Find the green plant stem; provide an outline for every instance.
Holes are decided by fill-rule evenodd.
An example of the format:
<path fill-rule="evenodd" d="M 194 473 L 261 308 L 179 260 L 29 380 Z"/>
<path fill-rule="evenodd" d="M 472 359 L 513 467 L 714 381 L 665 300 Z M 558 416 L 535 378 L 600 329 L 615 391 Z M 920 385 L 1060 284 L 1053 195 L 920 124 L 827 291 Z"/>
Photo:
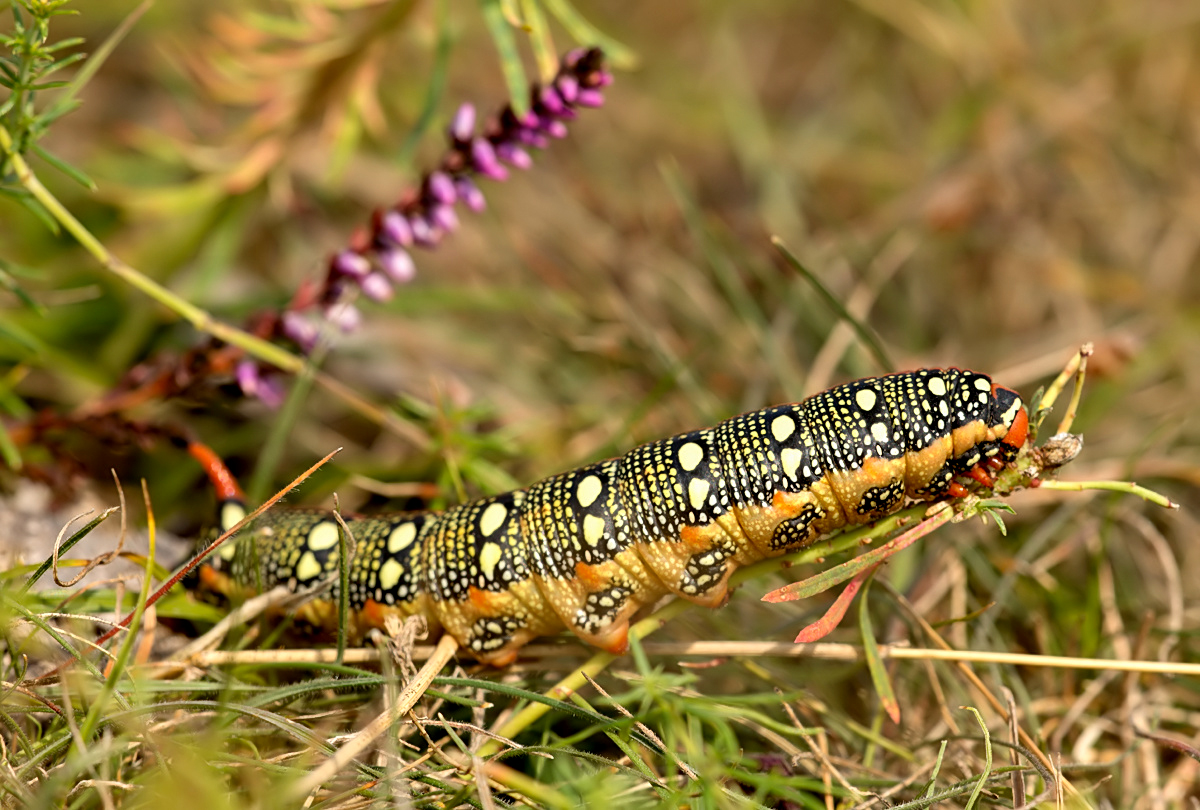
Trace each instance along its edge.
<path fill-rule="evenodd" d="M 0 145 L 20 183 L 67 232 L 108 271 L 177 314 L 198 330 L 244 350 L 255 357 L 284 371 L 297 374 L 305 367 L 305 361 L 273 344 L 215 319 L 210 314 L 173 293 L 116 257 L 81 223 L 64 206 L 41 182 L 14 146 L 11 135 L 6 128 L 0 126 Z"/>
<path fill-rule="evenodd" d="M 1049 489 L 1065 491 L 1101 490 L 1128 493 L 1165 508 L 1178 509 L 1179 505 L 1165 496 L 1131 482 L 1117 481 L 1066 481 L 1048 480 L 1042 479 L 1038 485 L 1039 489 Z"/>

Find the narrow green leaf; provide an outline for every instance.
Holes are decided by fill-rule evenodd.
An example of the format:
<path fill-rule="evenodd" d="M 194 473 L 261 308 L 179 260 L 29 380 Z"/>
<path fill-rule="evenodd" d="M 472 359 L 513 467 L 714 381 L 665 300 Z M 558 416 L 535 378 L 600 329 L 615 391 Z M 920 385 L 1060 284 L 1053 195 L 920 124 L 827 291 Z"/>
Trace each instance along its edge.
<path fill-rule="evenodd" d="M 86 188 L 93 191 L 97 188 L 96 184 L 81 170 L 52 154 L 39 145 L 35 144 L 32 150 L 42 159 Z"/>
<path fill-rule="evenodd" d="M 985 751 L 985 767 L 976 784 L 966 805 L 966 810 L 971 810 L 976 804 L 991 773 L 993 764 L 992 746 L 990 740 L 990 734 L 986 724 L 978 710 L 973 707 L 965 706 L 964 708 L 972 713 L 982 731 Z"/>
<path fill-rule="evenodd" d="M 502 69 L 508 89 L 513 109 L 518 116 L 524 115 L 529 109 L 528 81 L 521 61 L 515 36 L 503 10 L 500 0 L 481 0 L 481 8 L 485 22 L 499 54 Z"/>
<path fill-rule="evenodd" d="M 901 717 L 901 711 L 877 642 L 874 636 L 869 607 L 869 589 L 872 576 L 868 574 L 860 601 L 859 624 L 864 650 L 864 655 L 871 678 L 882 707 L 894 724 L 899 725 Z"/>
<path fill-rule="evenodd" d="M 111 507 L 94 518 L 74 533 L 60 545 L 58 553 L 59 558 L 68 551 L 114 512 L 118 511 L 118 507 Z M 52 567 L 55 555 L 51 554 L 35 571 L 20 590 L 21 593 L 26 593 L 37 581 L 43 575 Z"/>
<path fill-rule="evenodd" d="M 854 317 L 832 293 L 822 284 L 818 278 L 801 263 L 795 255 L 791 253 L 778 237 L 772 237 L 772 243 L 785 259 L 818 293 L 839 318 L 846 321 L 850 325 L 864 345 L 872 355 L 883 371 L 895 370 L 895 365 L 891 360 L 878 338 L 870 328 L 860 320 Z"/>

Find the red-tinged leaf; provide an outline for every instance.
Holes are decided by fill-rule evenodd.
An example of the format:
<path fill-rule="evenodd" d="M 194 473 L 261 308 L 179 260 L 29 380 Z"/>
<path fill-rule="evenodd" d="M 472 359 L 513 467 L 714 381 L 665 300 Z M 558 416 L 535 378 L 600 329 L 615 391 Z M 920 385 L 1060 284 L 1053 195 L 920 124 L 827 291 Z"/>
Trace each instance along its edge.
<path fill-rule="evenodd" d="M 869 574 L 860 603 L 859 623 L 864 647 L 864 655 L 874 686 L 882 707 L 894 724 L 899 725 L 901 714 L 899 704 L 894 692 L 875 637 L 870 617 L 868 596 L 870 583 Z"/>
<path fill-rule="evenodd" d="M 882 562 L 951 520 L 955 512 L 948 508 L 923 521 L 886 544 L 839 565 L 804 580 L 781 587 L 763 596 L 762 601 L 773 603 L 800 600 L 820 593 L 857 575 L 862 571 Z"/>
<path fill-rule="evenodd" d="M 860 589 L 864 581 L 876 570 L 876 566 L 855 576 L 826 612 L 820 619 L 804 628 L 795 639 L 795 643 L 810 643 L 822 639 L 835 629 L 844 617 L 854 597 Z"/>

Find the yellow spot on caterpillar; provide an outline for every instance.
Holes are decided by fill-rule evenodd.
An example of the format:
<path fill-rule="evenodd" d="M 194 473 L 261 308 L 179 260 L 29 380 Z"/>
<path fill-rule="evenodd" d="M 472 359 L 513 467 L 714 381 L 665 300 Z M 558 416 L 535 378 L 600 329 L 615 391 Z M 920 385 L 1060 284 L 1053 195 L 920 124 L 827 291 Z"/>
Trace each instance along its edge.
<path fill-rule="evenodd" d="M 500 546 L 495 543 L 485 543 L 482 547 L 479 554 L 479 562 L 480 568 L 485 578 L 492 579 L 494 575 L 496 566 L 500 561 L 502 554 L 502 550 Z M 493 504 L 493 506 L 500 506 L 500 504 Z M 503 517 L 499 518 L 502 522 Z"/>
<path fill-rule="evenodd" d="M 699 510 L 703 508 L 710 489 L 710 484 L 706 479 L 700 478 L 694 478 L 689 482 L 688 489 L 689 502 L 694 509 Z"/>
<path fill-rule="evenodd" d="M 974 380 L 974 385 L 977 390 L 990 393 L 991 389 L 991 383 L 985 378 L 979 377 Z"/>
<path fill-rule="evenodd" d="M 410 545 L 415 539 L 417 534 L 416 525 L 410 522 L 405 522 L 396 527 L 389 536 L 387 543 L 387 548 L 389 552 L 394 554 L 399 552 Z"/>
<path fill-rule="evenodd" d="M 792 479 L 796 479 L 796 474 L 803 459 L 803 452 L 795 448 L 784 448 L 779 456 L 785 473 Z"/>
<path fill-rule="evenodd" d="M 311 551 L 307 551 L 303 555 L 295 569 L 295 577 L 303 583 L 316 578 L 321 574 L 322 569 L 315 556 Z"/>
<path fill-rule="evenodd" d="M 680 447 L 678 451 L 678 457 L 681 467 L 686 471 L 691 472 L 699 465 L 703 458 L 703 448 L 694 442 L 688 442 Z"/>
<path fill-rule="evenodd" d="M 313 527 L 308 534 L 307 547 L 315 551 L 321 551 L 337 545 L 339 538 L 339 528 L 337 524 L 330 522 L 322 522 Z"/>
<path fill-rule="evenodd" d="M 584 538 L 589 545 L 596 546 L 603 537 L 606 525 L 605 520 L 599 516 L 591 515 L 586 515 L 583 521 L 583 530 Z"/>
<path fill-rule="evenodd" d="M 942 377 L 936 376 L 928 378 L 926 385 L 928 389 L 933 395 L 941 397 L 946 395 L 947 391 L 945 381 Z"/>
<path fill-rule="evenodd" d="M 221 511 L 220 524 L 223 532 L 231 528 L 246 516 L 246 512 L 242 504 L 230 501 L 224 504 Z M 228 545 L 232 548 L 232 543 Z"/>
<path fill-rule="evenodd" d="M 777 442 L 783 442 L 793 434 L 796 426 L 793 418 L 788 415 L 779 415 L 771 422 L 771 430 L 774 437 Z"/>
<path fill-rule="evenodd" d="M 598 476 L 594 475 L 589 475 L 579 482 L 576 492 L 577 498 L 581 506 L 585 508 L 589 507 L 599 496 L 602 491 L 602 482 Z"/>
<path fill-rule="evenodd" d="M 1022 401 L 1018 398 L 1013 403 L 1007 411 L 1002 415 L 1001 420 L 1007 427 L 1011 427 L 1016 420 L 1017 414 L 1023 405 Z"/>
<path fill-rule="evenodd" d="M 871 425 L 871 433 L 877 442 L 884 443 L 890 440 L 889 429 L 887 425 L 881 422 L 877 422 Z"/>
<path fill-rule="evenodd" d="M 855 399 L 857 406 L 864 411 L 870 411 L 875 407 L 877 400 L 877 396 L 874 390 L 864 388 L 856 392 Z"/>
<path fill-rule="evenodd" d="M 494 502 L 485 509 L 480 520 L 480 529 L 483 536 L 490 536 L 504 523 L 507 516 L 508 511 L 504 504 L 498 502 Z M 499 551 L 497 546 L 497 560 Z"/>
<path fill-rule="evenodd" d="M 400 580 L 403 573 L 403 568 L 397 560 L 393 559 L 389 559 L 382 567 L 379 572 L 379 584 L 382 589 L 390 591 L 395 587 Z"/>

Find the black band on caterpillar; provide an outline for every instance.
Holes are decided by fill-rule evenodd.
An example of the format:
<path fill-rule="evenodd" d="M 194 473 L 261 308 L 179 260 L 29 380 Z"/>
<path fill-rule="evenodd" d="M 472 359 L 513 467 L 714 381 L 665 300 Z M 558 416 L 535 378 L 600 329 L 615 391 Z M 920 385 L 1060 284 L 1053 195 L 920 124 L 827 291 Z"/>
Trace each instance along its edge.
<path fill-rule="evenodd" d="M 382 624 L 387 614 L 422 614 L 485 662 L 503 666 L 531 639 L 567 628 L 591 644 L 617 652 L 625 650 L 630 617 L 668 592 L 704 605 L 717 606 L 726 600 L 729 575 L 739 566 L 804 546 L 845 525 L 870 523 L 902 507 L 906 499 L 927 500 L 965 492 L 953 477 L 1010 462 L 1025 441 L 1029 420 L 1019 395 L 979 373 L 956 369 L 927 369 L 854 381 L 796 403 L 744 414 L 711 428 L 648 443 L 622 456 L 555 476 L 520 490 L 470 502 L 441 512 L 420 512 L 351 518 L 348 523 L 357 544 L 348 580 L 357 631 Z M 244 541 L 222 552 L 205 579 L 223 589 L 312 585 L 337 572 L 338 527 L 330 514 L 314 510 L 279 510 L 261 521 Z M 302 617 L 322 625 L 334 620 L 333 601 L 316 600 L 303 608 Z M 226 528 L 244 513 L 236 496 L 223 503 L 222 522 Z"/>

